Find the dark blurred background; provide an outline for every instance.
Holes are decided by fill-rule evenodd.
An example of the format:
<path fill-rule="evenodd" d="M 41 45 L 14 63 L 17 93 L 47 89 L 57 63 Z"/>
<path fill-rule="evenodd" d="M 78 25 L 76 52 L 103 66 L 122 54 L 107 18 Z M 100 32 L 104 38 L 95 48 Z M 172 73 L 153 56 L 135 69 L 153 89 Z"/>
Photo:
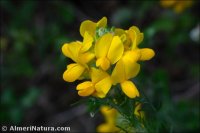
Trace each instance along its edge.
<path fill-rule="evenodd" d="M 139 47 L 148 47 L 155 50 L 156 55 L 152 60 L 142 63 L 141 72 L 135 80 L 137 87 L 143 90 L 155 107 L 157 108 L 160 119 L 170 126 L 166 131 L 179 132 L 195 132 L 199 131 L 200 118 L 199 113 L 199 99 L 200 87 L 199 83 L 200 73 L 199 55 L 200 51 L 199 36 L 199 11 L 200 7 L 199 2 L 195 2 L 189 7 L 177 14 L 172 8 L 164 8 L 159 1 L 135 1 L 131 0 L 107 1 L 87 1 L 79 0 L 75 2 L 73 1 L 60 1 L 56 0 L 42 1 L 18 0 L 20 1 L 8 0 L 1 0 L 0 10 L 1 14 L 1 32 L 0 36 L 1 42 L 1 119 L 1 125 L 18 125 L 23 126 L 27 125 L 60 126 L 70 126 L 72 131 L 94 132 L 96 127 L 105 120 L 99 112 L 94 117 L 89 114 L 86 104 L 74 104 L 82 98 L 77 95 L 76 86 L 79 81 L 74 83 L 67 83 L 62 79 L 62 75 L 66 68 L 66 65 L 73 61 L 63 56 L 61 49 L 63 43 L 82 39 L 79 33 L 79 27 L 82 21 L 89 19 L 95 22 L 105 16 L 108 18 L 108 25 L 127 29 L 133 25 L 137 25 L 144 34 L 144 39 Z"/>

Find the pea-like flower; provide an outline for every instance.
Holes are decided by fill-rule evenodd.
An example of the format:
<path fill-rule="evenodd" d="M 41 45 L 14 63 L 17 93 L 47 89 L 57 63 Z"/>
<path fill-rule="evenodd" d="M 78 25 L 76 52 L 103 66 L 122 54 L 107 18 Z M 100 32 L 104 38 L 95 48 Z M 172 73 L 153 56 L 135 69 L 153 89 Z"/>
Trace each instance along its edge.
<path fill-rule="evenodd" d="M 96 66 L 100 66 L 103 70 L 107 70 L 110 66 L 111 64 L 115 64 L 122 56 L 124 51 L 124 47 L 122 42 L 120 38 L 118 36 L 114 36 L 110 33 L 106 33 L 108 34 L 103 35 L 95 45 L 95 54 L 97 59 L 96 64 Z"/>
<path fill-rule="evenodd" d="M 91 71 L 91 81 L 86 81 L 82 83 L 77 86 L 78 94 L 81 96 L 87 96 L 92 95 L 102 98 L 104 98 L 110 89 L 112 85 L 112 84 L 111 80 L 110 75 L 109 75 L 104 71 L 94 68 L 92 68 Z"/>
<path fill-rule="evenodd" d="M 69 82 L 73 82 L 79 78 L 88 67 L 87 63 L 93 59 L 94 58 L 94 54 L 90 52 L 87 52 L 90 48 L 92 45 L 93 39 L 86 31 L 85 33 L 83 43 L 78 41 L 67 44 L 69 43 L 67 43 L 63 45 L 62 50 L 63 54 L 68 57 L 72 59 L 75 63 L 70 64 L 67 66 L 67 70 L 64 72 L 63 76 L 64 80 Z"/>

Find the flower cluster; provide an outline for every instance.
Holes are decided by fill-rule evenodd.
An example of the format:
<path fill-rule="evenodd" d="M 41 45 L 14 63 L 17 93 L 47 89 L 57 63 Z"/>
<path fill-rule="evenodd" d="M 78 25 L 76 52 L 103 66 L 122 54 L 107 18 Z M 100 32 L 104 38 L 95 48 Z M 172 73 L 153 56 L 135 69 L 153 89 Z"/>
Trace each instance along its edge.
<path fill-rule="evenodd" d="M 85 79 L 85 82 L 81 83 L 77 86 L 78 94 L 81 96 L 87 96 L 92 95 L 100 98 L 104 98 L 112 87 L 120 84 L 122 90 L 128 97 L 133 98 L 139 96 L 139 92 L 134 84 L 131 80 L 133 78 L 138 74 L 140 70 L 140 66 L 137 61 L 141 61 L 150 60 L 155 54 L 153 50 L 148 48 L 143 48 L 141 49 L 137 46 L 142 42 L 143 38 L 143 33 L 135 26 L 130 27 L 127 31 L 119 28 L 107 28 L 107 19 L 108 18 L 104 17 L 96 23 L 89 20 L 82 22 L 80 28 L 80 33 L 83 38 L 83 41 L 75 41 L 70 43 L 66 43 L 62 46 L 62 50 L 63 54 L 74 61 L 74 63 L 68 65 L 66 70 L 63 75 L 63 79 L 68 82 L 73 82 L 76 80 L 80 80 Z"/>

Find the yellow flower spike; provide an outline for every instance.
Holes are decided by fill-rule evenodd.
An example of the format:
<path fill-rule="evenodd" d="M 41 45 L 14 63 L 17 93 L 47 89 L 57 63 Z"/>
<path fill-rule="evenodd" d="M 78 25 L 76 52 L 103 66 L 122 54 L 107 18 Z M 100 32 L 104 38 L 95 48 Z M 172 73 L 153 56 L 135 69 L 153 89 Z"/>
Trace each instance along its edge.
<path fill-rule="evenodd" d="M 129 81 L 125 81 L 121 83 L 120 84 L 123 91 L 128 97 L 132 98 L 139 97 L 139 92 L 136 87 L 133 83 L 134 82 Z"/>
<path fill-rule="evenodd" d="M 112 86 L 120 83 L 122 91 L 129 97 L 134 98 L 140 95 L 136 87 L 130 80 L 130 79 L 135 77 L 140 71 L 140 65 L 136 62 L 141 61 L 150 60 L 155 54 L 153 50 L 147 48 L 139 49 L 138 45 L 142 42 L 143 38 L 143 33 L 135 26 L 130 27 L 127 31 L 119 28 L 106 28 L 107 24 L 107 19 L 108 18 L 104 17 L 97 22 L 87 20 L 81 23 L 80 29 L 80 33 L 83 38 L 83 42 L 77 41 L 69 43 L 65 43 L 62 47 L 62 51 L 64 55 L 72 59 L 75 63 L 68 65 L 66 70 L 63 75 L 64 80 L 70 82 L 80 79 L 91 78 L 91 81 L 87 81 L 82 83 L 77 86 L 78 94 L 81 96 L 87 96 L 91 95 L 96 97 L 103 98 L 106 96 Z M 115 66 L 110 76 L 107 72 L 112 70 L 108 68 L 112 67 L 111 66 Z M 95 64 L 98 69 L 93 67 Z"/>
<path fill-rule="evenodd" d="M 149 60 L 155 56 L 155 52 L 151 49 L 147 48 L 142 48 L 144 49 L 140 49 L 141 55 L 139 60 L 143 61 L 148 60 Z"/>
<path fill-rule="evenodd" d="M 95 32 L 97 27 L 105 27 L 107 24 L 107 19 L 108 18 L 104 17 L 96 23 L 89 20 L 86 20 L 82 22 L 80 28 L 80 32 L 81 36 L 84 36 L 85 32 L 87 31 L 90 35 L 94 37 L 95 36 Z"/>
<path fill-rule="evenodd" d="M 76 63 L 72 63 L 74 64 L 71 64 L 67 66 L 67 70 L 65 71 L 63 75 L 63 79 L 68 82 L 73 82 L 79 78 L 84 71 L 85 69 L 83 66 Z"/>
<path fill-rule="evenodd" d="M 106 33 L 108 34 L 103 35 L 96 44 L 95 47 L 95 54 L 97 58 L 96 65 L 96 66 L 100 66 L 103 70 L 107 70 L 110 66 L 110 64 L 114 64 L 122 57 L 124 49 L 123 44 L 121 40 L 118 36 L 114 36 L 110 33 Z"/>
<path fill-rule="evenodd" d="M 94 85 L 92 82 L 88 81 L 87 81 L 85 82 L 84 82 L 80 84 L 77 86 L 78 94 L 78 95 L 83 96 L 88 96 L 92 94 L 95 90 Z"/>

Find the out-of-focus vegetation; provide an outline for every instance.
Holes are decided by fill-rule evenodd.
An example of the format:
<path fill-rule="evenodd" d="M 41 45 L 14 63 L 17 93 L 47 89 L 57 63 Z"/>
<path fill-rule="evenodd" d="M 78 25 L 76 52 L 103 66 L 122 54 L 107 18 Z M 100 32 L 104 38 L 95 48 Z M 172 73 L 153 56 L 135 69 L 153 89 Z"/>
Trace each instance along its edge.
<path fill-rule="evenodd" d="M 86 19 L 97 20 L 107 15 L 110 24 L 125 29 L 133 25 L 139 26 L 144 35 L 144 40 L 140 46 L 143 47 L 149 47 L 155 50 L 156 54 L 155 58 L 142 66 L 142 70 L 139 75 L 134 81 L 141 93 L 145 94 L 152 106 L 144 105 L 146 114 L 152 116 L 152 122 L 147 124 L 152 131 L 163 132 L 186 132 L 191 131 L 195 132 L 199 131 L 200 120 L 199 111 L 199 92 L 200 65 L 199 62 L 200 45 L 199 36 L 199 19 L 198 10 L 200 7 L 199 2 L 194 2 L 191 6 L 179 13 L 174 12 L 171 8 L 166 8 L 162 7 L 159 1 L 108 1 L 79 1 L 75 2 L 71 1 L 50 1 L 46 2 L 32 1 L 20 1 L 2 0 L 0 5 L 1 17 L 1 33 L 0 35 L 1 43 L 1 121 L 2 125 L 10 125 L 14 124 L 21 125 L 37 125 L 70 126 L 72 131 L 95 131 L 95 127 L 103 121 L 99 113 L 94 118 L 90 118 L 85 108 L 77 108 L 71 105 L 80 99 L 75 89 L 76 83 L 67 83 L 63 81 L 62 74 L 66 66 L 72 60 L 68 60 L 61 54 L 61 47 L 63 43 L 81 39 L 79 32 L 79 26 L 82 21 Z M 71 116 L 72 111 L 76 113 Z"/>

